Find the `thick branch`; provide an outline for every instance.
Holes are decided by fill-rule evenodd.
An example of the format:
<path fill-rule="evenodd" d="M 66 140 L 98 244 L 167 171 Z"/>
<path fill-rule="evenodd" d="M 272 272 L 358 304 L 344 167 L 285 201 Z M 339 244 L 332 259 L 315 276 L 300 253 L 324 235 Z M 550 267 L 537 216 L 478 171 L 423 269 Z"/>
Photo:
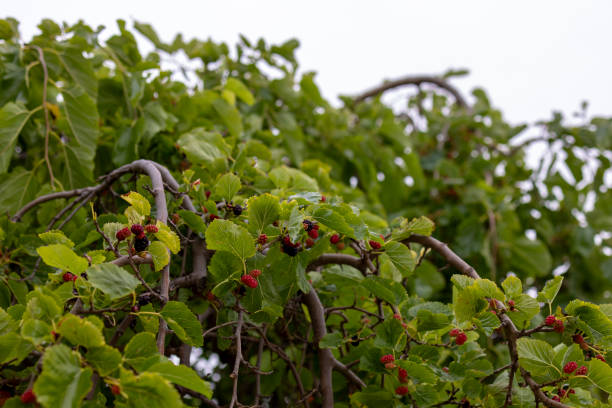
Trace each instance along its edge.
<path fill-rule="evenodd" d="M 409 85 L 419 86 L 427 83 L 432 84 L 447 91 L 455 98 L 457 105 L 463 108 L 468 108 L 468 104 L 456 88 L 451 85 L 445 80 L 439 77 L 422 75 L 417 76 L 410 76 L 404 77 L 394 80 L 386 81 L 382 84 L 376 87 L 370 89 L 357 96 L 353 100 L 355 105 L 371 97 L 376 96 L 385 92 L 388 90 Z"/>

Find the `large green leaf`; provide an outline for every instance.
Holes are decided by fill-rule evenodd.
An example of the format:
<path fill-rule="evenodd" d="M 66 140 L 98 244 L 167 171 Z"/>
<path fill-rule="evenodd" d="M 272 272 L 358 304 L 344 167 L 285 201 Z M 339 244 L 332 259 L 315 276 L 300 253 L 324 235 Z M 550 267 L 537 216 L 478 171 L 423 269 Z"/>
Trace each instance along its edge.
<path fill-rule="evenodd" d="M 97 98 L 98 88 L 98 83 L 93 70 L 90 60 L 84 58 L 81 52 L 74 48 L 68 48 L 58 54 L 66 69 L 76 84 L 78 84 L 94 102 Z"/>
<path fill-rule="evenodd" d="M 243 131 L 243 127 L 241 118 L 240 114 L 236 108 L 228 103 L 224 98 L 218 98 L 213 101 L 213 106 L 215 110 L 218 114 L 223 122 L 227 127 L 231 135 L 235 137 L 239 137 Z"/>
<path fill-rule="evenodd" d="M 55 408 L 59 407 L 66 408 L 75 407 L 80 407 L 82 401 L 88 392 L 91 386 L 92 369 L 88 367 L 86 368 L 81 368 L 80 363 L 80 354 L 69 349 L 67 346 L 61 344 L 47 348 L 44 353 L 42 371 L 34 385 L 34 390 L 38 402 L 46 408 Z"/>
<path fill-rule="evenodd" d="M 40 185 L 36 178 L 36 171 L 28 171 L 18 166 L 10 173 L 2 178 L 5 180 L 0 181 L 0 212 L 5 213 L 14 213 L 36 197 L 40 192 Z"/>
<path fill-rule="evenodd" d="M 100 347 L 105 344 L 104 338 L 99 328 L 89 321 L 85 319 L 81 319 L 74 315 L 68 314 L 61 322 L 61 324 L 57 330 L 66 340 L 75 345 L 79 345 L 87 348 Z"/>
<path fill-rule="evenodd" d="M 68 183 L 71 188 L 78 187 L 77 181 L 84 176 L 87 180 L 93 177 L 94 159 L 97 147 L 98 133 L 98 113 L 95 101 L 80 88 L 71 88 L 62 90 L 65 107 L 66 117 L 73 135 L 73 137 L 66 146 L 69 159 L 76 160 L 81 166 L 73 168 L 67 173 Z M 84 171 L 86 174 L 73 174 L 79 171 Z M 63 163 L 69 168 L 70 163 Z"/>
<path fill-rule="evenodd" d="M 164 307 L 161 312 L 161 314 L 168 324 L 168 325 L 181 340 L 192 346 L 203 346 L 202 327 L 199 320 L 189 308 L 184 303 L 173 301 L 169 301 Z"/>
<path fill-rule="evenodd" d="M 393 264 L 400 272 L 404 276 L 408 276 L 413 272 L 416 265 L 416 253 L 410 250 L 407 246 L 395 241 L 391 241 L 385 245 L 385 253 L 389 258 Z"/>
<path fill-rule="evenodd" d="M 0 109 L 0 174 L 6 173 L 9 167 L 10 161 L 14 153 L 15 145 L 18 137 L 23 127 L 32 113 L 22 105 L 9 102 Z"/>
<path fill-rule="evenodd" d="M 178 393 L 164 377 L 157 373 L 152 373 L 146 372 L 136 376 L 127 371 L 123 370 L 120 380 L 121 390 L 128 397 L 124 407 L 135 408 L 160 408 L 179 407 L 183 406 L 180 396 Z"/>
<path fill-rule="evenodd" d="M 160 241 L 154 241 L 149 245 L 148 251 L 151 255 L 153 259 L 155 271 L 157 272 L 163 269 L 168 264 L 170 260 L 170 256 L 167 247 Z"/>
<path fill-rule="evenodd" d="M 85 271 L 88 267 L 88 263 L 86 259 L 77 255 L 77 254 L 68 247 L 62 244 L 54 244 L 52 245 L 44 246 L 37 249 L 38 253 L 46 264 L 53 267 L 79 274 Z"/>
<path fill-rule="evenodd" d="M 227 220 L 215 219 L 209 226 L 205 234 L 208 249 L 214 250 L 227 251 L 244 260 L 256 254 L 253 239 L 249 233 L 245 228 Z"/>
<path fill-rule="evenodd" d="M 601 361 L 597 359 L 593 359 L 589 362 L 588 369 L 588 374 L 587 376 L 588 380 L 605 392 L 609 394 L 612 393 L 612 368 L 608 364 Z"/>
<path fill-rule="evenodd" d="M 140 283 L 138 279 L 123 269 L 111 263 L 103 263 L 101 264 L 93 265 L 87 269 L 88 280 L 91 285 L 108 295 L 112 299 L 123 297 L 133 292 Z"/>
<path fill-rule="evenodd" d="M 86 354 L 86 359 L 100 375 L 104 376 L 108 375 L 118 368 L 122 361 L 122 355 L 117 349 L 103 344 L 102 346 L 89 349 Z"/>
<path fill-rule="evenodd" d="M 167 362 L 159 363 L 149 368 L 148 371 L 158 373 L 167 380 L 173 383 L 195 391 L 209 398 L 212 398 L 212 390 L 209 383 L 205 381 L 190 367 L 183 365 L 175 365 L 168 361 Z"/>
<path fill-rule="evenodd" d="M 240 178 L 235 175 L 231 173 L 226 173 L 218 180 L 215 187 L 215 191 L 216 195 L 224 199 L 226 202 L 230 202 L 236 193 L 240 190 L 241 186 Z"/>
<path fill-rule="evenodd" d="M 612 321 L 605 313 L 600 310 L 599 306 L 576 299 L 569 303 L 566 308 L 566 312 L 571 315 L 578 317 L 583 322 L 587 325 L 591 332 L 590 334 L 597 339 L 612 335 Z"/>
<path fill-rule="evenodd" d="M 225 159 L 230 154 L 231 149 L 220 134 L 206 131 L 202 128 L 196 128 L 184 134 L 178 139 L 177 144 L 184 152 L 189 160 L 195 163 L 211 163 L 218 159 Z"/>
<path fill-rule="evenodd" d="M 510 259 L 510 265 L 518 270 L 522 271 L 529 276 L 546 276 L 549 272 L 552 266 L 552 258 L 545 244 L 538 240 L 531 240 L 522 236 L 510 245 L 511 258 Z"/>
<path fill-rule="evenodd" d="M 554 363 L 554 352 L 552 346 L 546 342 L 540 340 L 523 337 L 517 340 L 517 347 L 519 358 L 519 362 L 522 367 L 538 378 L 545 378 L 550 381 L 560 377 L 561 373 Z"/>
<path fill-rule="evenodd" d="M 266 226 L 277 220 L 280 214 L 280 206 L 278 198 L 269 194 L 264 194 L 259 196 L 253 197 L 248 201 L 248 214 L 249 228 L 252 231 L 256 231 L 259 235 Z"/>

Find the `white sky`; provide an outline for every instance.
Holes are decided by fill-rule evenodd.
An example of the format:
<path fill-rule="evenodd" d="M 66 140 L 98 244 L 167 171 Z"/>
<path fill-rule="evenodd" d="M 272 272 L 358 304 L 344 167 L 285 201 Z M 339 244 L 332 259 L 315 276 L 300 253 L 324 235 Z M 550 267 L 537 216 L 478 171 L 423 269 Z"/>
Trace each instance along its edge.
<path fill-rule="evenodd" d="M 171 40 L 178 31 L 186 37 L 211 38 L 234 45 L 240 32 L 252 40 L 262 37 L 269 42 L 281 42 L 293 36 L 302 42 L 297 56 L 303 70 L 318 71 L 317 82 L 326 98 L 334 99 L 338 94 L 354 94 L 392 78 L 408 74 L 441 73 L 450 68 L 469 68 L 469 77 L 451 81 L 466 94 L 476 86 L 484 87 L 495 105 L 513 122 L 530 121 L 549 118 L 554 109 L 569 114 L 575 112 L 583 99 L 590 102 L 590 115 L 612 115 L 612 55 L 610 43 L 612 36 L 612 1 L 518 0 L 507 2 L 486 0 L 442 1 L 355 1 L 312 0 L 305 2 L 262 0 L 239 1 L 221 0 L 210 1 L 78 0 L 22 0 L 9 2 L 4 0 L 0 16 L 11 16 L 20 20 L 24 39 L 30 39 L 42 17 L 72 23 L 80 19 L 93 26 L 102 24 L 114 32 L 116 18 L 152 23 L 163 40 Z"/>

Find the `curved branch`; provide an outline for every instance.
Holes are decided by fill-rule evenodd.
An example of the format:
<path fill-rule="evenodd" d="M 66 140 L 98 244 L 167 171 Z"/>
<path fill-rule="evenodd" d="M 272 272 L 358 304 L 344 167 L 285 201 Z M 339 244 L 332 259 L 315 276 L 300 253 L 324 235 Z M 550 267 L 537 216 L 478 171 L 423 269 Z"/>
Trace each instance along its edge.
<path fill-rule="evenodd" d="M 383 82 L 383 84 L 368 90 L 355 97 L 353 100 L 354 105 L 355 105 L 371 97 L 376 96 L 385 92 L 388 90 L 409 85 L 419 86 L 426 83 L 432 84 L 449 92 L 454 98 L 458 106 L 465 109 L 469 109 L 469 106 L 466 101 L 456 88 L 451 85 L 444 79 L 436 76 L 418 75 L 416 76 L 408 76 L 388 81 Z"/>

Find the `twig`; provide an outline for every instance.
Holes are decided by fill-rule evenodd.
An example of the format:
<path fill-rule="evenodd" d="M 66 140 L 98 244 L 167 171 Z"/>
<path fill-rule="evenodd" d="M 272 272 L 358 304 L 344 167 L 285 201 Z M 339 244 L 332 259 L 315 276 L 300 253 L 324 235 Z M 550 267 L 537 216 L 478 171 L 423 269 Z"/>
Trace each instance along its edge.
<path fill-rule="evenodd" d="M 411 85 L 420 86 L 421 84 L 428 83 L 435 85 L 447 91 L 455 98 L 457 105 L 462 108 L 469 109 L 467 103 L 458 90 L 442 78 L 433 76 L 420 75 L 418 76 L 409 76 L 390 81 L 386 81 L 381 85 L 368 90 L 357 96 L 353 100 L 354 105 L 355 105 L 371 97 L 376 96 L 388 90 L 404 86 Z"/>
<path fill-rule="evenodd" d="M 242 347 L 241 334 L 243 322 L 243 312 L 240 308 L 235 334 L 236 348 L 236 352 L 233 370 L 230 376 L 233 380 L 233 385 L 232 396 L 229 408 L 233 408 L 238 400 L 237 391 L 238 393 L 238 385 L 239 371 L 240 365 L 242 358 Z"/>
<path fill-rule="evenodd" d="M 45 120 L 45 134 L 44 153 L 44 157 L 49 173 L 51 185 L 54 189 L 55 183 L 52 167 L 49 157 L 49 141 L 50 129 L 49 110 L 47 104 L 47 90 L 49 77 L 46 63 L 43 51 L 39 46 L 31 45 L 31 47 L 37 50 L 39 59 L 43 72 L 42 102 Z"/>

